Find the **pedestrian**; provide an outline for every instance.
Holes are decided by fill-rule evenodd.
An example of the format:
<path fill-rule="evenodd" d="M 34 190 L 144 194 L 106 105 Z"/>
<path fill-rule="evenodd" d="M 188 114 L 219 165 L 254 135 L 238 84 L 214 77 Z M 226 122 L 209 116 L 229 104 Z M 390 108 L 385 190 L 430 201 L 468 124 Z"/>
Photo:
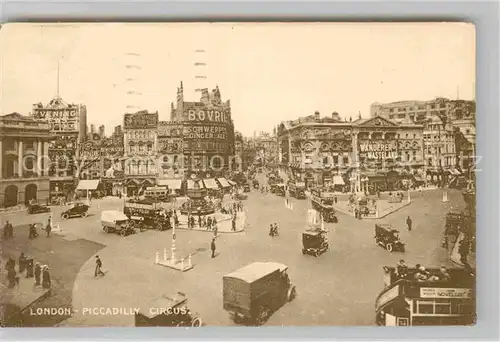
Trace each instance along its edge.
<path fill-rule="evenodd" d="M 9 238 L 13 237 L 13 227 L 11 223 L 7 220 L 5 225 L 4 228 L 4 236 L 5 238 Z"/>
<path fill-rule="evenodd" d="M 51 280 L 49 271 L 49 267 L 46 265 L 44 265 L 42 273 L 42 287 L 45 289 L 50 289 L 51 287 Z"/>
<path fill-rule="evenodd" d="M 356 207 L 354 210 L 354 216 L 357 220 L 358 216 L 358 210 Z"/>
<path fill-rule="evenodd" d="M 218 233 L 218 229 L 217 224 L 214 224 L 214 238 L 216 238 Z"/>
<path fill-rule="evenodd" d="M 337 204 L 338 200 L 337 196 L 335 194 L 334 199 L 334 203 Z"/>
<path fill-rule="evenodd" d="M 207 221 L 207 230 L 210 230 L 212 226 L 212 220 L 211 216 L 208 216 Z"/>
<path fill-rule="evenodd" d="M 198 223 L 200 229 L 202 227 L 202 223 L 201 214 L 199 214 L 198 217 Z"/>
<path fill-rule="evenodd" d="M 411 216 L 408 216 L 406 222 L 408 230 L 409 231 L 411 231 L 412 227 L 412 221 L 410 217 Z"/>
<path fill-rule="evenodd" d="M 33 223 L 29 225 L 29 239 L 36 238 L 38 235 L 36 228 L 36 225 Z"/>
<path fill-rule="evenodd" d="M 27 258 L 26 257 L 24 253 L 25 252 L 21 252 L 21 254 L 19 258 L 18 263 L 19 273 L 23 273 L 25 271 L 26 267 Z"/>
<path fill-rule="evenodd" d="M 39 286 L 41 283 L 41 267 L 39 263 L 37 262 L 35 265 L 34 271 L 35 281 L 35 286 Z"/>
<path fill-rule="evenodd" d="M 212 226 L 216 228 L 217 227 L 217 223 L 218 223 L 215 217 L 213 217 L 212 222 Z"/>
<path fill-rule="evenodd" d="M 270 224 L 269 236 L 274 237 L 274 229 L 273 224 Z"/>
<path fill-rule="evenodd" d="M 236 231 L 236 221 L 233 217 L 232 222 L 232 231 Z"/>
<path fill-rule="evenodd" d="M 211 252 L 212 250 L 211 258 L 215 258 L 216 246 L 215 242 L 215 238 L 212 238 L 211 245 Z"/>
<path fill-rule="evenodd" d="M 95 273 L 94 277 L 100 276 L 98 275 L 104 276 L 105 274 L 102 270 L 102 262 L 99 256 L 96 256 L 95 259 L 96 266 L 95 267 Z"/>
<path fill-rule="evenodd" d="M 46 237 L 49 237 L 52 229 L 52 218 L 50 215 L 47 222 L 46 231 Z"/>

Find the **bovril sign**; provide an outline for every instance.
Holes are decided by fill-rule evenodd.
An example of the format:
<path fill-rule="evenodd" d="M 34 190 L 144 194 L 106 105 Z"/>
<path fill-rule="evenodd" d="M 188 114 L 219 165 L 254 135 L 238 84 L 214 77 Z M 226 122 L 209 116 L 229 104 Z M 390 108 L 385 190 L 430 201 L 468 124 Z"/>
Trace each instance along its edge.
<path fill-rule="evenodd" d="M 187 110 L 187 117 L 189 121 L 217 122 L 222 123 L 229 122 L 230 114 L 228 109 L 218 108 L 220 109 L 207 109 L 201 110 L 191 109 Z"/>

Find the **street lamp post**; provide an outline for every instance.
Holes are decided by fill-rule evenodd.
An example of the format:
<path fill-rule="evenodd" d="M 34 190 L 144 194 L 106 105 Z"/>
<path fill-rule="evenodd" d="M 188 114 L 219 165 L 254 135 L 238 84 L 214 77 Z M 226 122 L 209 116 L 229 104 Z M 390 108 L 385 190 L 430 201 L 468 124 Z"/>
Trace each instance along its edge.
<path fill-rule="evenodd" d="M 175 230 L 176 226 L 175 213 L 176 211 L 175 200 L 174 198 L 173 205 L 173 214 L 172 219 L 173 217 L 173 222 L 172 229 L 173 227 L 172 234 L 172 238 L 171 257 L 171 263 L 174 264 L 176 260 L 176 254 L 175 256 L 176 248 L 176 235 Z"/>

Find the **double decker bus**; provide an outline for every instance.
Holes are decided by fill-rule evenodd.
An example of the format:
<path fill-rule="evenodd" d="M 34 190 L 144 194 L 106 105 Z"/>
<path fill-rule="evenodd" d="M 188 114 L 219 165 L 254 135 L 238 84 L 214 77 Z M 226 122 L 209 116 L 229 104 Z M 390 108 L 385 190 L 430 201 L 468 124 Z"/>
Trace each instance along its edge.
<path fill-rule="evenodd" d="M 319 212 L 322 216 L 325 222 L 332 222 L 336 223 L 338 220 L 335 214 L 336 211 L 333 205 L 334 200 L 332 193 L 321 192 L 320 190 L 316 189 L 311 189 L 311 200 L 312 208 Z"/>
<path fill-rule="evenodd" d="M 154 187 L 147 187 L 144 192 L 144 195 L 146 199 L 153 200 L 159 200 L 157 201 L 167 202 L 169 199 L 170 190 L 165 186 L 158 186 Z"/>
<path fill-rule="evenodd" d="M 287 185 L 288 187 L 289 194 L 293 197 L 297 198 L 298 199 L 306 199 L 305 188 L 305 182 L 288 181 Z"/>
<path fill-rule="evenodd" d="M 474 271 L 458 268 L 448 269 L 449 279 L 439 280 L 439 269 L 426 269 L 432 280 L 420 281 L 413 279 L 417 269 L 409 269 L 407 274 L 403 279 L 397 276 L 394 267 L 384 267 L 384 279 L 385 287 L 375 301 L 376 324 L 380 326 L 413 326 L 470 325 L 474 324 L 476 319 L 475 298 L 475 278 Z M 433 280 L 432 275 L 436 276 Z"/>

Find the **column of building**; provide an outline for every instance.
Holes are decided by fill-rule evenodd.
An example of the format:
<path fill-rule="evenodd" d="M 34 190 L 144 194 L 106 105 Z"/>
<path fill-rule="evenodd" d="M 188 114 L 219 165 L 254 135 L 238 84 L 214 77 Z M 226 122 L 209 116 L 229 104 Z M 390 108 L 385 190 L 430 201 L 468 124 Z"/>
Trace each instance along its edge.
<path fill-rule="evenodd" d="M 20 140 L 18 142 L 18 156 L 17 171 L 19 178 L 23 178 L 23 142 L 24 141 Z"/>
<path fill-rule="evenodd" d="M 0 179 L 4 178 L 3 177 L 3 146 L 3 142 L 1 138 L 0 141 Z"/>

